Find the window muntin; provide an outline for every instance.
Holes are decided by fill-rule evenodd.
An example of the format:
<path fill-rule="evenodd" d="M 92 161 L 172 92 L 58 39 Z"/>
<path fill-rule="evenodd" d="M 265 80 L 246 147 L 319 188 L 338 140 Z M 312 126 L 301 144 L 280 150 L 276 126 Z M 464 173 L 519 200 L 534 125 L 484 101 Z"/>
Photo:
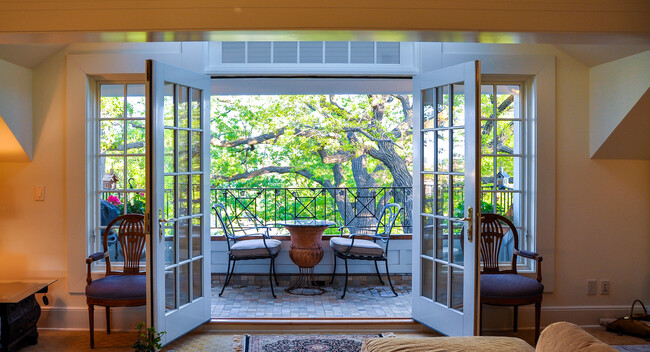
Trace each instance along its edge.
<path fill-rule="evenodd" d="M 530 250 L 531 241 L 525 215 L 527 201 L 526 196 L 526 152 L 524 104 L 523 83 L 519 82 L 512 83 L 488 82 L 481 85 L 481 205 L 483 213 L 495 213 L 506 217 L 512 221 L 517 229 L 519 236 L 519 249 Z M 512 233 L 508 233 L 504 238 L 500 254 L 500 262 L 510 262 L 512 257 Z"/>
<path fill-rule="evenodd" d="M 102 251 L 102 233 L 111 220 L 120 215 L 131 213 L 145 214 L 145 147 L 145 100 L 143 83 L 115 82 L 98 82 L 94 133 L 96 178 L 92 219 L 94 224 L 93 229 L 91 251 Z M 109 236 L 109 252 L 113 260 L 121 261 L 119 243 Z"/>

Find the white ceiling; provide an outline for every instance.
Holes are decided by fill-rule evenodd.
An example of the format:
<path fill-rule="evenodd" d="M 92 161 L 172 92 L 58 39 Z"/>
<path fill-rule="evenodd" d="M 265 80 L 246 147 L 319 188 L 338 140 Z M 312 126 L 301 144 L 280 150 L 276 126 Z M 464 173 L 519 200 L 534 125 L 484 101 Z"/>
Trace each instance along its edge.
<path fill-rule="evenodd" d="M 650 45 L 570 45 L 563 44 L 555 46 L 589 67 L 595 66 L 645 51 L 650 50 Z M 7 61 L 26 68 L 33 69 L 60 50 L 66 47 L 66 44 L 2 44 L 0 47 L 0 59 Z"/>

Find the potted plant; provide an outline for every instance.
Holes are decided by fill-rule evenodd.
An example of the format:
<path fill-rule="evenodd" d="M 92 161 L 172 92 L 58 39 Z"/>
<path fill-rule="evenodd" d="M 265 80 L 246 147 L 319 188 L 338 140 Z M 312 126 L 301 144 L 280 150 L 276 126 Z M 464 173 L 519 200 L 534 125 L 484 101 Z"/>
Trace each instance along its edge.
<path fill-rule="evenodd" d="M 145 322 L 140 322 L 136 327 L 138 330 L 138 339 L 132 346 L 135 352 L 153 352 L 157 351 L 162 348 L 161 340 L 161 336 L 165 334 L 165 331 L 158 333 L 154 327 L 150 327 L 145 329 Z"/>

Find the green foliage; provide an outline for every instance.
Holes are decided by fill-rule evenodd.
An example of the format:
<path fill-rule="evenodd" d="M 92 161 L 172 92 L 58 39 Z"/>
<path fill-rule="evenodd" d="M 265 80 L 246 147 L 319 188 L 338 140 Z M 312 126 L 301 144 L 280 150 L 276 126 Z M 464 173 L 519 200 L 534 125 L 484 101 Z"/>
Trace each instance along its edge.
<path fill-rule="evenodd" d="M 165 331 L 158 333 L 154 327 L 144 328 L 145 324 L 144 322 L 140 322 L 136 327 L 138 330 L 138 339 L 132 346 L 135 352 L 154 352 L 162 348 L 161 339 L 162 335 L 166 333 Z"/>

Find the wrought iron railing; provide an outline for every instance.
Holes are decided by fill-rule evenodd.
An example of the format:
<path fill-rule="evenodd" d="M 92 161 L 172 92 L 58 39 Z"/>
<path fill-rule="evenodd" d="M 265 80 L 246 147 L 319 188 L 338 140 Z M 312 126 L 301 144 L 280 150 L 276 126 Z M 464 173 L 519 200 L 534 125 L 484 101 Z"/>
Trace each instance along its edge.
<path fill-rule="evenodd" d="M 392 233 L 411 233 L 412 187 L 373 187 L 371 188 L 213 188 L 211 191 L 212 203 L 221 203 L 225 205 L 234 224 L 244 227 L 251 223 L 249 219 L 253 216 L 258 218 L 268 226 L 283 228 L 279 223 L 285 220 L 299 219 L 304 218 L 334 221 L 339 226 L 350 226 L 362 231 L 372 231 L 376 226 L 383 207 L 389 203 L 396 203 L 402 205 L 402 209 Z M 338 229 L 334 227 L 329 229 L 325 233 L 338 233 Z M 213 219 L 212 227 L 217 229 Z"/>

